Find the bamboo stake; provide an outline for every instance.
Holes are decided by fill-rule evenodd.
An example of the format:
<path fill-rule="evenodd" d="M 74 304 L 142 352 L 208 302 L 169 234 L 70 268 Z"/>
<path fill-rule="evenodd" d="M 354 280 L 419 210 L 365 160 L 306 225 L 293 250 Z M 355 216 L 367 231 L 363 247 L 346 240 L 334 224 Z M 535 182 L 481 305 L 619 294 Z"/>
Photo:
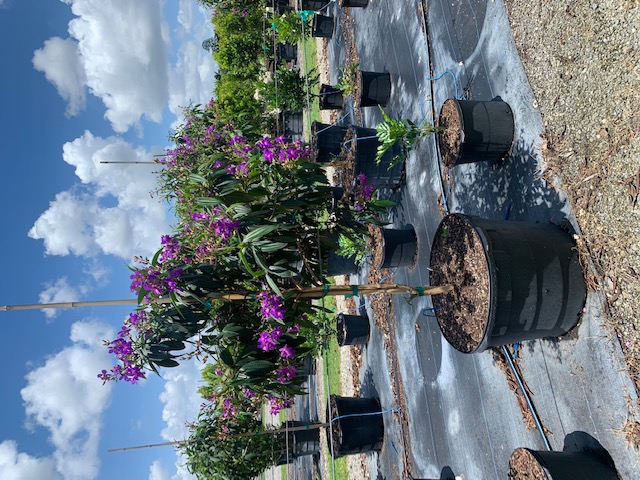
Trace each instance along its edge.
<path fill-rule="evenodd" d="M 306 430 L 311 430 L 329 427 L 331 423 L 317 423 L 310 425 L 294 426 L 277 429 L 242 433 L 229 436 L 225 436 L 225 438 L 239 438 L 253 436 L 274 434 L 283 433 Z M 182 444 L 187 443 L 187 440 L 178 440 L 169 442 L 154 444 L 143 445 L 113 449 L 106 450 L 108 453 L 132 450 L 165 446 L 181 445 Z"/>
<path fill-rule="evenodd" d="M 449 285 L 430 287 L 414 287 L 396 284 L 365 284 L 363 285 L 328 285 L 317 287 L 311 287 L 299 289 L 285 290 L 285 294 L 290 294 L 294 298 L 321 298 L 325 296 L 353 295 L 383 293 L 399 294 L 406 293 L 417 296 L 443 294 L 452 291 L 453 287 Z M 8 305 L 0 306 L 0 311 L 9 311 L 39 309 L 49 309 L 106 306 L 123 305 L 138 305 L 137 299 L 121 299 L 115 300 L 48 303 L 38 304 Z M 212 294 L 202 299 L 235 300 L 245 300 L 255 298 L 256 294 L 252 292 L 231 292 L 225 293 L 221 292 Z M 154 299 L 154 303 L 161 304 L 172 303 L 169 297 Z"/>

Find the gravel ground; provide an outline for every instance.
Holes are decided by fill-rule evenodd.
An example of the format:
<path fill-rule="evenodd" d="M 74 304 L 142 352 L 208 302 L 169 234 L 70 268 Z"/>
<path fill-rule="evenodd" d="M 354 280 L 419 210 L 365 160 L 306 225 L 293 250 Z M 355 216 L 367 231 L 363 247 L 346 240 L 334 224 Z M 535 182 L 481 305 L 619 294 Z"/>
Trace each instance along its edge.
<path fill-rule="evenodd" d="M 638 199 L 640 191 L 640 110 L 639 106 L 640 74 L 640 0 L 578 0 L 570 3 L 560 0 L 505 0 L 513 35 L 544 122 L 543 155 L 546 165 L 543 177 L 566 192 L 571 202 L 582 234 L 578 240 L 590 287 L 602 291 L 607 300 L 606 317 L 613 333 L 619 340 L 636 387 L 640 391 L 640 223 Z"/>

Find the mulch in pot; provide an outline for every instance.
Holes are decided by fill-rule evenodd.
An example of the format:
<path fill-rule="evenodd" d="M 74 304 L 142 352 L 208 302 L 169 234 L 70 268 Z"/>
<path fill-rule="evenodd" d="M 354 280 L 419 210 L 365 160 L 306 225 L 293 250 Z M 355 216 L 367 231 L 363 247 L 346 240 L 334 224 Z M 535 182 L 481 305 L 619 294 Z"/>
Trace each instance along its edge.
<path fill-rule="evenodd" d="M 453 291 L 445 295 L 436 295 L 432 297 L 433 305 L 436 309 L 438 323 L 445 338 L 461 352 L 470 352 L 476 349 L 483 340 L 488 322 L 490 298 L 489 273 L 483 245 L 478 234 L 461 217 L 453 216 L 448 218 L 448 223 L 439 232 L 433 243 L 430 270 L 430 284 L 434 286 L 443 285 L 454 285 Z"/>
<path fill-rule="evenodd" d="M 462 131 L 461 118 L 455 101 L 446 101 L 443 105 L 440 113 L 438 125 L 439 129 L 437 133 L 442 161 L 445 166 L 451 166 L 455 164 L 459 156 L 461 145 L 461 129 Z"/>

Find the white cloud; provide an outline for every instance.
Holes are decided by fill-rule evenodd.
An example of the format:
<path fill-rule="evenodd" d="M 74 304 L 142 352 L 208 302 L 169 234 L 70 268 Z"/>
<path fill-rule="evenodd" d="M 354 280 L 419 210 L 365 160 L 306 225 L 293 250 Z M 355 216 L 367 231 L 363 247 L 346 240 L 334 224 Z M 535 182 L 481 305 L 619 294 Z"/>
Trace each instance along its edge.
<path fill-rule="evenodd" d="M 31 238 L 44 240 L 46 254 L 54 255 L 74 255 L 92 257 L 99 253 L 116 255 L 129 261 L 133 255 L 151 255 L 159 245 L 160 236 L 169 230 L 165 203 L 151 196 L 149 192 L 157 188 L 156 165 L 122 164 L 112 165 L 99 163 L 103 161 L 150 161 L 153 155 L 145 149 L 135 148 L 120 138 L 114 137 L 105 138 L 97 137 L 86 131 L 83 136 L 63 146 L 63 159 L 75 168 L 75 173 L 87 188 L 77 194 L 74 190 L 59 193 L 46 211 L 38 218 L 28 234 Z M 114 200 L 117 205 L 108 207 L 102 204 Z"/>
<path fill-rule="evenodd" d="M 87 80 L 86 74 L 78 53 L 77 42 L 71 39 L 63 39 L 59 37 L 53 37 L 45 41 L 44 47 L 35 51 L 32 60 L 34 66 L 38 71 L 42 71 L 49 82 L 55 86 L 60 96 L 68 103 L 66 114 L 72 116 L 76 115 L 85 107 L 86 95 L 85 84 Z"/>
<path fill-rule="evenodd" d="M 75 18 L 70 21 L 68 30 L 71 36 L 78 41 L 78 48 L 90 91 L 102 100 L 107 109 L 105 116 L 116 131 L 123 132 L 138 124 L 143 116 L 154 122 L 160 122 L 168 94 L 167 54 L 169 39 L 167 34 L 168 28 L 162 17 L 163 2 L 159 0 L 112 0 L 108 2 L 101 0 L 68 0 Z"/>
<path fill-rule="evenodd" d="M 160 400 L 165 404 L 163 411 L 163 419 L 166 423 L 166 427 L 162 430 L 161 435 L 164 440 L 168 441 L 185 440 L 188 436 L 187 423 L 196 420 L 200 405 L 203 401 L 197 392 L 197 388 L 201 383 L 201 370 L 203 365 L 198 362 L 192 361 L 182 363 L 177 367 L 163 371 L 163 377 L 166 381 L 163 391 L 160 396 Z M 177 453 L 176 465 L 177 473 L 173 478 L 184 480 L 195 478 L 186 470 L 184 459 Z"/>
<path fill-rule="evenodd" d="M 165 469 L 159 461 L 154 461 L 150 467 L 149 480 L 169 480 L 170 476 L 169 472 Z"/>
<path fill-rule="evenodd" d="M 85 285 L 74 286 L 70 285 L 67 277 L 61 277 L 54 281 L 46 284 L 44 289 L 39 295 L 39 303 L 60 303 L 78 301 L 89 291 L 89 287 Z M 60 309 L 42 309 L 47 318 L 54 318 L 60 313 Z"/>
<path fill-rule="evenodd" d="M 109 356 L 101 343 L 101 339 L 111 337 L 113 333 L 110 328 L 95 321 L 76 322 L 72 327 L 70 338 L 73 345 L 48 358 L 44 365 L 32 371 L 26 376 L 27 386 L 21 390 L 27 416 L 31 425 L 45 427 L 49 432 L 49 439 L 55 449 L 52 458 L 58 473 L 66 480 L 86 480 L 96 478 L 99 466 L 98 453 L 99 434 L 102 414 L 110 399 L 111 385 L 103 386 L 96 375 L 109 360 Z M 45 475 L 38 478 L 52 478 Z"/>
<path fill-rule="evenodd" d="M 17 445 L 14 441 L 3 441 L 0 445 L 0 478 L 8 480 L 40 480 L 44 479 L 53 480 L 58 480 L 60 477 L 55 470 L 55 463 L 52 458 L 46 457 L 39 458 L 31 456 L 27 454 L 18 452 Z"/>

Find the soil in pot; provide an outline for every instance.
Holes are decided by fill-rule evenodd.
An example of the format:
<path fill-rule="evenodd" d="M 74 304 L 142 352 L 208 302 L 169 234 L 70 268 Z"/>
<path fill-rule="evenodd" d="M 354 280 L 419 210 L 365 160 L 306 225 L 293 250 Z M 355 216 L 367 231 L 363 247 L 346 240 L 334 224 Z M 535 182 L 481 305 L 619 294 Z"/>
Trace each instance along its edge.
<path fill-rule="evenodd" d="M 454 348 L 466 353 L 523 341 L 564 335 L 577 324 L 586 296 L 586 284 L 572 237 L 555 225 L 490 220 L 453 213 L 444 218 L 436 232 L 431 251 L 430 285 L 453 285 L 453 291 L 445 295 L 434 295 L 432 300 L 443 336 Z"/>
<path fill-rule="evenodd" d="M 338 420 L 333 421 L 331 427 L 332 454 L 335 459 L 343 456 L 381 450 L 384 438 L 384 421 L 382 417 L 379 400 L 374 398 L 365 398 L 343 397 L 331 394 L 329 400 L 329 418 Z"/>
<path fill-rule="evenodd" d="M 437 136 L 443 163 L 447 166 L 486 161 L 491 162 L 502 162 L 510 153 L 515 133 L 513 112 L 508 104 L 500 100 L 490 101 L 477 101 L 448 99 L 443 105 L 439 116 Z"/>
<path fill-rule="evenodd" d="M 512 453 L 509 462 L 508 480 L 572 480 L 576 479 L 587 480 L 616 480 L 620 478 L 613 464 L 605 461 L 596 454 L 588 451 L 565 452 L 543 451 L 536 451 L 524 448 L 518 448 Z"/>
<path fill-rule="evenodd" d="M 438 309 L 437 318 L 444 337 L 460 351 L 469 352 L 475 350 L 483 339 L 489 312 L 489 277 L 483 245 L 476 231 L 469 228 L 467 222 L 461 217 L 449 217 L 446 227 L 440 230 L 441 235 L 436 234 L 432 247 L 430 285 L 455 285 L 454 291 L 446 295 L 439 295 L 432 297 L 433 306 Z"/>

